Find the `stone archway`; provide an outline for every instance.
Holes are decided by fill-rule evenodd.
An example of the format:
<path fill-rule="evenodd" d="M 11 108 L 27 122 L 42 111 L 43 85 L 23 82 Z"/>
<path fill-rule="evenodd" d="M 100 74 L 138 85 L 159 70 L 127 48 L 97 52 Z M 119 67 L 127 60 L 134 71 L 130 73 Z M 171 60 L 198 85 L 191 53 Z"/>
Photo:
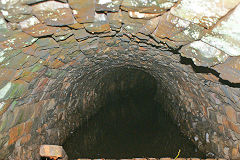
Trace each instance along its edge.
<path fill-rule="evenodd" d="M 96 99 L 95 84 L 102 70 L 118 66 L 136 66 L 148 71 L 160 81 L 157 94 L 161 95 L 160 91 L 164 91 L 164 96 L 173 103 L 165 104 L 174 119 L 181 124 L 183 132 L 196 142 L 199 148 L 213 153 L 217 156 L 232 159 L 239 158 L 240 119 L 239 100 L 239 55 L 240 51 L 239 46 L 238 30 L 240 8 L 238 0 L 205 1 L 175 0 L 164 0 L 160 2 L 153 0 L 144 1 L 140 0 L 86 0 L 81 1 L 75 0 L 44 1 L 40 0 L 1 0 L 0 5 L 0 50 L 0 79 L 0 159 L 37 159 L 39 145 L 44 143 L 61 144 L 68 135 L 70 131 L 79 126 L 80 122 L 76 122 L 79 112 L 86 117 L 94 113 L 94 103 Z M 179 112 L 175 115 L 176 105 Z"/>

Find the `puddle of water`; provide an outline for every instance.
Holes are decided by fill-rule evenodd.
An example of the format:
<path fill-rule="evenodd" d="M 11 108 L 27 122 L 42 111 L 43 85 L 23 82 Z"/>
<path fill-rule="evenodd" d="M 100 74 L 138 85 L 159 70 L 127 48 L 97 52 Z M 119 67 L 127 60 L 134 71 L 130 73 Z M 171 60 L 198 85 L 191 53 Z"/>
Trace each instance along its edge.
<path fill-rule="evenodd" d="M 79 128 L 72 136 L 68 138 L 63 146 L 70 159 L 83 158 L 113 158 L 111 159 L 142 157 L 153 157 L 157 158 L 164 157 L 175 157 L 180 149 L 181 149 L 180 157 L 193 157 L 206 158 L 204 153 L 196 152 L 196 147 L 185 137 L 181 134 L 177 126 L 172 121 L 168 115 L 164 113 L 159 104 L 157 104 L 150 100 L 123 98 L 124 97 L 119 98 L 111 98 L 111 101 L 107 102 L 106 106 L 102 107 L 100 111 Z"/>

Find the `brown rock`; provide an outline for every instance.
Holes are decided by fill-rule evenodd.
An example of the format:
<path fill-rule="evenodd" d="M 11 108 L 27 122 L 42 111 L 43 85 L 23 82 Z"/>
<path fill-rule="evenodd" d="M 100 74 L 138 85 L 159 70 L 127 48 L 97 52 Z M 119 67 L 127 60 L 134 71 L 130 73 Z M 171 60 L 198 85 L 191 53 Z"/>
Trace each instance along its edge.
<path fill-rule="evenodd" d="M 76 21 L 73 22 L 75 23 L 71 25 L 67 25 L 71 28 L 76 29 L 83 29 L 84 27 L 84 25 L 79 23 Z"/>
<path fill-rule="evenodd" d="M 66 39 L 73 35 L 73 34 L 72 30 L 68 27 L 59 27 L 59 30 L 58 28 L 52 37 L 56 40 L 54 41 L 61 41 Z"/>
<path fill-rule="evenodd" d="M 72 53 L 78 50 L 79 50 L 79 45 L 74 36 L 72 36 L 66 39 L 67 40 L 59 41 L 59 43 L 60 47 L 64 48 L 64 49 L 57 52 L 53 51 L 54 52 L 50 55 L 55 55 L 55 54 L 57 55 L 61 53 L 66 54 L 66 53 L 70 54 L 67 56 L 71 56 Z"/>
<path fill-rule="evenodd" d="M 100 0 L 96 0 L 96 6 L 95 4 L 96 10 L 97 11 L 107 11 L 114 12 L 118 12 L 121 4 L 122 2 L 122 0 L 110 0 L 104 1 Z"/>
<path fill-rule="evenodd" d="M 177 1 L 167 0 L 159 0 L 161 1 L 155 0 L 148 1 L 136 0 L 123 0 L 122 4 L 121 5 L 121 9 L 129 11 L 135 11 L 145 13 L 160 13 L 164 12 L 172 7 Z"/>
<path fill-rule="evenodd" d="M 237 148 L 233 148 L 232 151 L 232 158 L 238 158 L 239 156 L 239 149 Z"/>
<path fill-rule="evenodd" d="M 170 39 L 174 41 L 176 43 L 180 45 L 190 44 L 188 43 L 198 40 L 200 40 L 205 33 L 207 31 L 204 28 L 198 25 L 191 23 L 190 23 L 188 27 L 183 30 L 183 31 L 176 34 L 172 37 Z"/>
<path fill-rule="evenodd" d="M 59 158 L 63 158 L 66 157 L 66 154 L 62 147 L 63 146 L 53 145 L 41 145 L 40 150 L 40 156 L 43 157 L 47 157 L 55 159 Z"/>
<path fill-rule="evenodd" d="M 143 40 L 147 40 L 151 37 L 145 35 L 141 33 L 138 33 L 135 35 L 138 39 Z"/>
<path fill-rule="evenodd" d="M 109 24 L 95 23 L 87 23 L 85 24 L 84 25 L 85 29 L 89 32 L 91 33 L 95 33 L 108 32 L 110 31 L 110 26 Z"/>
<path fill-rule="evenodd" d="M 129 42 L 132 40 L 128 37 L 129 36 L 123 35 L 124 36 L 120 37 L 122 41 Z"/>
<path fill-rule="evenodd" d="M 34 43 L 34 44 L 31 45 L 27 47 L 23 48 L 23 51 L 25 54 L 34 55 L 34 53 L 38 46 Z"/>
<path fill-rule="evenodd" d="M 122 12 L 122 21 L 124 24 L 123 23 L 123 28 L 129 33 L 133 35 L 134 35 L 140 31 L 147 23 L 148 20 L 144 19 L 136 19 L 130 18 L 127 12 Z"/>
<path fill-rule="evenodd" d="M 219 125 L 218 128 L 221 134 L 222 133 L 223 135 L 224 131 L 224 126 L 223 125 Z"/>
<path fill-rule="evenodd" d="M 32 10 L 30 6 L 26 5 L 22 5 L 20 2 L 20 1 L 15 2 L 15 4 L 10 1 L 6 1 L 6 3 L 2 5 L 1 4 L 1 9 L 4 9 L 0 11 L 3 13 L 2 14 L 6 20 L 7 19 L 10 23 L 11 22 L 15 23 L 20 22 L 24 20 L 27 19 L 32 16 L 31 12 Z"/>
<path fill-rule="evenodd" d="M 208 113 L 206 107 L 202 105 L 202 109 L 205 117 L 209 116 L 208 115 Z"/>
<path fill-rule="evenodd" d="M 109 24 L 112 30 L 116 30 L 119 31 L 122 25 L 122 17 L 123 19 L 121 11 L 117 12 L 107 13 L 107 17 L 109 22 Z"/>
<path fill-rule="evenodd" d="M 224 117 L 222 119 L 222 123 L 225 128 L 229 129 L 230 127 L 230 122 L 226 119 L 228 118 Z"/>
<path fill-rule="evenodd" d="M 195 41 L 181 48 L 180 52 L 182 56 L 190 58 L 192 58 L 193 61 L 195 65 L 200 66 L 208 66 L 208 67 L 224 62 L 228 57 L 228 55 L 221 51 L 201 41 Z"/>
<path fill-rule="evenodd" d="M 219 78 L 214 75 L 210 73 L 208 74 L 201 75 L 204 79 L 214 82 L 218 82 L 219 80 Z M 213 88 L 218 90 L 217 91 L 218 93 L 222 92 L 219 88 Z"/>
<path fill-rule="evenodd" d="M 68 2 L 71 7 L 73 10 L 73 14 L 76 19 L 79 23 L 83 23 L 92 22 L 94 21 L 95 11 L 95 0 L 69 0 Z"/>
<path fill-rule="evenodd" d="M 29 134 L 31 130 L 33 122 L 31 121 L 27 121 L 29 122 L 25 122 L 25 126 L 24 130 L 25 134 Z"/>
<path fill-rule="evenodd" d="M 28 141 L 29 143 L 29 141 L 31 138 L 31 134 L 27 134 L 27 135 L 22 137 L 20 144 L 23 145 L 25 145 Z"/>
<path fill-rule="evenodd" d="M 93 48 L 97 48 L 98 46 L 99 40 L 96 36 L 95 38 L 90 38 L 79 42 L 80 49 L 83 50 L 81 51 L 88 50 Z"/>
<path fill-rule="evenodd" d="M 111 31 L 110 26 L 107 20 L 107 18 L 105 14 L 101 14 L 100 12 L 100 14 L 96 13 L 94 17 L 94 19 L 93 23 L 85 23 L 84 26 L 87 31 L 91 33 L 95 33 L 96 31 L 96 33 L 107 32 Z"/>
<path fill-rule="evenodd" d="M 159 20 L 162 23 L 159 23 L 157 28 L 153 34 L 154 36 L 162 38 L 169 38 L 169 39 L 174 36 L 178 33 L 182 32 L 185 28 L 189 26 L 190 23 L 187 21 L 182 20 L 178 18 L 177 17 L 172 15 L 171 13 L 167 12 L 161 16 Z"/>
<path fill-rule="evenodd" d="M 214 69 L 218 72 L 220 73 L 220 77 L 231 82 L 236 83 L 240 83 L 240 58 L 239 56 L 237 57 L 229 57 L 224 63 L 214 66 L 213 69 Z"/>
<path fill-rule="evenodd" d="M 0 42 L 0 48 L 7 49 L 7 48 L 9 49 L 13 49 L 11 48 L 17 49 L 28 46 L 35 42 L 38 39 L 33 37 L 28 34 L 24 33 L 25 32 L 15 31 L 17 32 L 13 32 L 15 33 L 9 37 L 8 40 Z"/>
<path fill-rule="evenodd" d="M 45 50 L 47 49 L 58 48 L 59 46 L 59 44 L 52 38 L 41 38 L 37 40 L 35 44 L 37 45 L 36 48 L 37 46 L 37 51 Z"/>
<path fill-rule="evenodd" d="M 33 14 L 40 20 L 48 25 L 55 26 L 60 26 L 69 25 L 74 23 L 74 18 L 72 14 L 72 10 L 70 9 L 68 4 L 58 2 L 54 1 L 46 1 L 48 2 L 44 2 L 34 5 L 33 6 Z"/>
<path fill-rule="evenodd" d="M 40 37 L 44 36 L 51 35 L 56 32 L 58 28 L 54 27 L 48 26 L 40 22 L 37 18 L 33 16 L 33 17 L 30 18 L 22 22 L 20 22 L 20 25 L 23 31 L 28 34 L 34 37 Z"/>
<path fill-rule="evenodd" d="M 234 108 L 228 105 L 226 106 L 224 106 L 225 112 L 229 120 L 235 123 L 237 122 L 236 113 L 237 112 L 233 109 Z"/>
<path fill-rule="evenodd" d="M 147 21 L 146 25 L 142 28 L 141 29 L 139 32 L 145 34 L 145 35 L 149 35 L 153 33 L 156 29 L 159 23 L 159 21 L 161 18 L 162 17 L 158 17 L 151 19 Z"/>
<path fill-rule="evenodd" d="M 27 61 L 31 59 L 31 57 L 26 55 L 22 53 L 20 53 L 18 54 L 13 58 L 10 58 L 4 62 L 7 67 L 10 68 L 20 69 L 26 65 L 27 65 L 30 63 Z"/>
<path fill-rule="evenodd" d="M 27 82 L 31 82 L 37 75 L 36 73 L 24 70 L 20 75 L 15 78 L 16 79 L 22 80 Z"/>
<path fill-rule="evenodd" d="M 230 128 L 235 132 L 239 134 L 240 134 L 240 125 L 238 124 L 232 123 L 234 122 L 229 121 Z"/>
<path fill-rule="evenodd" d="M 112 31 L 105 33 L 101 33 L 97 36 L 102 38 L 105 37 L 114 37 L 112 36 L 116 35 L 116 31 Z"/>
<path fill-rule="evenodd" d="M 8 143 L 8 145 L 10 145 L 17 141 L 24 133 L 24 123 L 22 123 L 10 129 L 9 134 L 9 138 L 10 136 Z"/>
<path fill-rule="evenodd" d="M 50 62 L 49 67 L 55 69 L 59 68 L 65 65 L 61 60 L 57 59 L 55 59 L 51 64 Z"/>
<path fill-rule="evenodd" d="M 82 40 L 92 37 L 94 37 L 94 35 L 89 33 L 84 29 L 78 29 L 80 30 L 75 30 L 73 31 L 75 39 L 80 40 L 78 39 Z"/>
<path fill-rule="evenodd" d="M 13 79 L 15 74 L 17 71 L 13 69 L 4 68 L 0 68 L 0 82 L 1 80 L 0 88 L 1 88 L 7 84 L 5 83 L 7 83 L 12 79 Z M 9 76 L 6 76 L 7 75 Z"/>

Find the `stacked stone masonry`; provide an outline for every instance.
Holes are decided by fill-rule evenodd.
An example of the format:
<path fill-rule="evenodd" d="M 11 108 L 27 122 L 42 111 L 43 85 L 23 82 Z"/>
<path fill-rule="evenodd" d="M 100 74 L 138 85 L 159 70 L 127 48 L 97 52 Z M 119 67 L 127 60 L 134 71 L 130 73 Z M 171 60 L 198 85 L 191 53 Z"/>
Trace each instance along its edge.
<path fill-rule="evenodd" d="M 97 111 L 97 104 L 102 95 L 100 95 L 98 79 L 111 68 L 125 66 L 138 68 L 150 73 L 159 81 L 156 99 L 163 102 L 167 98 L 171 102 L 164 105 L 167 112 L 171 114 L 174 120 L 179 123 L 182 130 L 201 150 L 220 158 L 233 159 L 240 159 L 240 37 L 239 20 L 240 12 L 240 0 L 84 0 L 60 0 L 56 1 L 36 0 L 0 0 L 0 139 L 0 159 L 39 159 L 38 151 L 41 144 L 56 144 L 61 145 L 68 135 L 86 119 Z"/>
<path fill-rule="evenodd" d="M 176 159 L 166 158 L 162 158 L 158 159 L 154 158 L 134 158 L 132 159 L 118 159 L 121 160 L 174 160 Z M 211 159 L 213 158 L 209 159 L 210 158 L 206 159 L 192 158 L 178 158 L 175 160 L 226 160 L 224 159 Z M 105 160 L 103 159 L 76 159 L 79 160 Z M 111 159 L 114 160 L 116 159 Z"/>

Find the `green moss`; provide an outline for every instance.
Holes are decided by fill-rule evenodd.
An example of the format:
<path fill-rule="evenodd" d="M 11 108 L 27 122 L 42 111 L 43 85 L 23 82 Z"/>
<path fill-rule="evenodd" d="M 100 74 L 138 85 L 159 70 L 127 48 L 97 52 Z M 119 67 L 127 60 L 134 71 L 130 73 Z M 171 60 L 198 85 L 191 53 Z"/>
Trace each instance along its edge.
<path fill-rule="evenodd" d="M 13 83 L 13 86 L 9 95 L 7 96 L 10 98 L 15 98 L 23 96 L 25 91 L 27 90 L 27 86 L 24 84 L 19 84 L 15 83 L 14 85 Z"/>
<path fill-rule="evenodd" d="M 40 64 L 36 64 L 31 71 L 32 72 L 36 72 L 40 70 L 40 68 L 41 70 L 43 66 Z"/>

